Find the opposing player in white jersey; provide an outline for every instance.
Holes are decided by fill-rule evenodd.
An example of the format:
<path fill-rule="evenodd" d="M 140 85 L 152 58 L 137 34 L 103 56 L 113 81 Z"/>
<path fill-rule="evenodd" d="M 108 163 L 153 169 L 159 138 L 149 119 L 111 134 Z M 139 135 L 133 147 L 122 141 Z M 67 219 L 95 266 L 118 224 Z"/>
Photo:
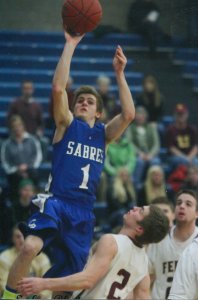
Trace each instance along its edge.
<path fill-rule="evenodd" d="M 176 271 L 174 277 L 173 282 L 168 299 L 198 299 L 198 238 L 196 238 L 192 243 L 192 244 L 187 247 L 182 254 L 179 260 Z"/>
<path fill-rule="evenodd" d="M 149 272 L 151 276 L 151 281 L 155 280 L 154 281 L 151 296 L 152 299 L 166 299 L 168 298 L 174 275 L 178 261 L 184 249 L 193 242 L 194 238 L 198 235 L 198 227 L 195 226 L 195 222 L 198 215 L 198 195 L 194 191 L 188 190 L 182 190 L 177 195 L 175 211 L 176 225 L 171 228 L 169 234 L 161 242 L 156 245 L 149 245 L 148 248 L 147 253 L 149 260 Z"/>
<path fill-rule="evenodd" d="M 154 243 L 161 241 L 169 231 L 169 221 L 167 217 L 161 209 L 153 205 L 141 207 L 135 207 L 123 216 L 123 227 L 118 235 L 106 234 L 92 247 L 88 261 L 83 271 L 70 276 L 52 279 L 28 278 L 24 278 L 17 284 L 19 293 L 24 296 L 37 293 L 42 290 L 49 290 L 58 291 L 62 290 L 73 291 L 78 291 L 73 294 L 73 298 L 80 299 L 149 299 L 150 281 L 148 271 L 148 260 L 143 244 Z"/>

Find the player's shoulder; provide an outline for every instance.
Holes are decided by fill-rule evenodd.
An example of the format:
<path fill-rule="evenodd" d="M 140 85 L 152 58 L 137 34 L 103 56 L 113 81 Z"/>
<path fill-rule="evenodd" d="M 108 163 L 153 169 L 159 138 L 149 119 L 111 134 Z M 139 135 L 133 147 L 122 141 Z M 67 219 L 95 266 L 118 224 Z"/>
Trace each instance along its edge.
<path fill-rule="evenodd" d="M 115 254 L 117 253 L 118 249 L 117 243 L 116 240 L 112 234 L 106 234 L 102 236 L 98 242 L 96 246 L 96 250 L 99 252 L 105 252 L 109 251 Z"/>
<path fill-rule="evenodd" d="M 195 256 L 193 255 L 197 256 L 198 248 L 198 237 L 194 239 L 193 242 L 189 245 L 188 246 L 184 251 L 183 254 L 185 255 L 189 255 L 193 257 Z"/>
<path fill-rule="evenodd" d="M 100 239 L 98 243 L 102 244 L 106 244 L 107 245 L 116 243 L 115 235 L 111 234 L 107 234 L 103 235 Z"/>

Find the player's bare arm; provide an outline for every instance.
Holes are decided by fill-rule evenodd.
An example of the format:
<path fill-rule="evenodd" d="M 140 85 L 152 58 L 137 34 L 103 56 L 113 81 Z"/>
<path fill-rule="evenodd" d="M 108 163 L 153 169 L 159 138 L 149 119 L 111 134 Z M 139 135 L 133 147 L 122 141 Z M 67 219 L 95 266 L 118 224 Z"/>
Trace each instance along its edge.
<path fill-rule="evenodd" d="M 102 278 L 107 271 L 113 258 L 114 258 L 117 252 L 117 244 L 115 240 L 112 235 L 107 234 L 103 236 L 97 244 L 94 254 L 91 259 L 87 264 L 85 269 L 81 272 L 65 277 L 52 279 L 30 278 L 23 278 L 17 285 L 18 292 L 23 296 L 27 296 L 31 294 L 36 294 L 43 290 L 61 291 L 62 290 L 73 291 L 78 290 L 89 289 L 101 278 Z"/>
<path fill-rule="evenodd" d="M 135 109 L 133 101 L 132 96 L 125 78 L 124 71 L 127 61 L 127 60 L 120 46 L 118 46 L 115 55 L 113 62 L 113 66 L 114 68 L 118 86 L 119 92 L 119 96 L 121 104 L 122 112 L 110 121 L 106 126 L 105 131 L 106 139 L 106 143 L 107 145 L 112 141 L 119 137 L 124 131 L 131 121 L 134 119 L 135 115 Z"/>
<path fill-rule="evenodd" d="M 138 284 L 134 289 L 125 299 L 150 299 L 150 278 L 148 272 L 147 274 Z"/>
<path fill-rule="evenodd" d="M 71 60 L 75 49 L 77 45 L 81 40 L 83 36 L 70 36 L 65 30 L 64 32 L 66 43 L 63 52 L 56 69 L 53 80 L 52 88 L 53 94 L 54 116 L 55 121 L 56 125 L 56 131 L 54 136 L 53 143 L 59 142 L 62 138 L 65 132 L 71 123 L 73 119 L 73 115 L 69 110 L 68 99 L 67 94 L 65 90 L 69 75 L 70 69 Z"/>

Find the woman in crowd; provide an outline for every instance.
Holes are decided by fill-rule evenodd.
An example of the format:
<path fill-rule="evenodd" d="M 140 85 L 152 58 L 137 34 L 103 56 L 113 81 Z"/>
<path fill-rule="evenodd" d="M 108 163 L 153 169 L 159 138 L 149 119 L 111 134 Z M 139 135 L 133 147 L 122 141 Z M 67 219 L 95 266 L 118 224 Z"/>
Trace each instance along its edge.
<path fill-rule="evenodd" d="M 167 190 L 166 185 L 165 179 L 165 175 L 163 170 L 160 166 L 156 165 L 152 165 L 147 171 L 145 183 L 141 189 L 139 190 L 137 200 L 138 206 L 140 206 L 149 205 L 152 201 L 154 199 L 158 197 L 167 197 L 168 199 L 173 201 L 173 194 L 171 190 Z"/>
<path fill-rule="evenodd" d="M 109 217 L 109 220 L 112 227 L 123 224 L 123 215 L 131 209 L 132 204 L 136 202 L 136 197 L 133 185 L 130 178 L 129 173 L 125 168 L 120 168 L 117 172 L 113 182 L 109 187 L 107 191 L 107 201 Z"/>
<path fill-rule="evenodd" d="M 10 269 L 17 255 L 22 247 L 24 242 L 24 238 L 21 232 L 18 228 L 18 224 L 13 227 L 12 234 L 12 241 L 14 245 L 10 248 L 4 251 L 0 254 L 0 298 L 3 294 L 9 272 Z M 29 277 L 38 277 L 42 278 L 42 277 L 51 266 L 50 261 L 46 254 L 42 252 L 32 261 L 30 269 Z M 50 297 L 52 292 L 48 291 L 43 291 L 37 295 L 37 299 L 45 299 Z"/>

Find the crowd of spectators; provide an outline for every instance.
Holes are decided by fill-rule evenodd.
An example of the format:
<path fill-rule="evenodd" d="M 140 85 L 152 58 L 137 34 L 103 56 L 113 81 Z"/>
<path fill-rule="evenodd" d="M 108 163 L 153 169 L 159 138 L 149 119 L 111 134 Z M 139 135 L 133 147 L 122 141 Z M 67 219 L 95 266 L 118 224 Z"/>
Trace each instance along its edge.
<path fill-rule="evenodd" d="M 167 183 L 169 177 L 178 167 L 185 166 L 187 171 L 179 186 L 181 188 L 188 188 L 198 191 L 198 160 L 197 156 L 198 146 L 198 136 L 197 129 L 188 122 L 189 112 L 185 104 L 177 104 L 173 112 L 174 122 L 161 132 L 159 129 L 164 115 L 165 98 L 159 89 L 157 81 L 153 76 L 146 76 L 143 82 L 143 92 L 136 97 L 136 113 L 135 118 L 121 137 L 110 144 L 107 151 L 104 167 L 97 195 L 97 202 L 106 203 L 107 211 L 107 221 L 112 231 L 122 224 L 122 217 L 135 203 L 139 206 L 151 204 L 154 199 L 165 199 L 174 206 L 175 196 L 174 188 Z M 47 160 L 47 152 L 50 140 L 44 136 L 44 119 L 41 106 L 33 97 L 34 88 L 32 81 L 23 81 L 22 86 L 22 96 L 11 103 L 8 110 L 7 121 L 9 132 L 9 137 L 3 141 L 1 148 L 1 162 L 6 174 L 9 185 L 7 189 L 1 189 L 0 212 L 0 245 L 9 245 L 13 226 L 19 222 L 27 222 L 31 208 L 30 201 L 34 196 L 42 179 L 38 174 L 38 168 L 41 163 Z M 96 80 L 98 90 L 104 101 L 104 111 L 99 121 L 107 124 L 109 120 L 118 113 L 120 108 L 117 99 L 109 90 L 111 82 L 107 76 L 101 76 Z M 74 95 L 73 80 L 70 76 L 66 89 L 69 95 L 69 104 L 71 108 Z M 53 113 L 53 97 L 49 95 L 49 120 L 48 125 L 51 130 L 54 126 Z M 167 153 L 165 158 L 160 155 L 161 147 L 166 148 Z M 11 248 L 11 252 L 16 253 L 15 248 Z"/>

